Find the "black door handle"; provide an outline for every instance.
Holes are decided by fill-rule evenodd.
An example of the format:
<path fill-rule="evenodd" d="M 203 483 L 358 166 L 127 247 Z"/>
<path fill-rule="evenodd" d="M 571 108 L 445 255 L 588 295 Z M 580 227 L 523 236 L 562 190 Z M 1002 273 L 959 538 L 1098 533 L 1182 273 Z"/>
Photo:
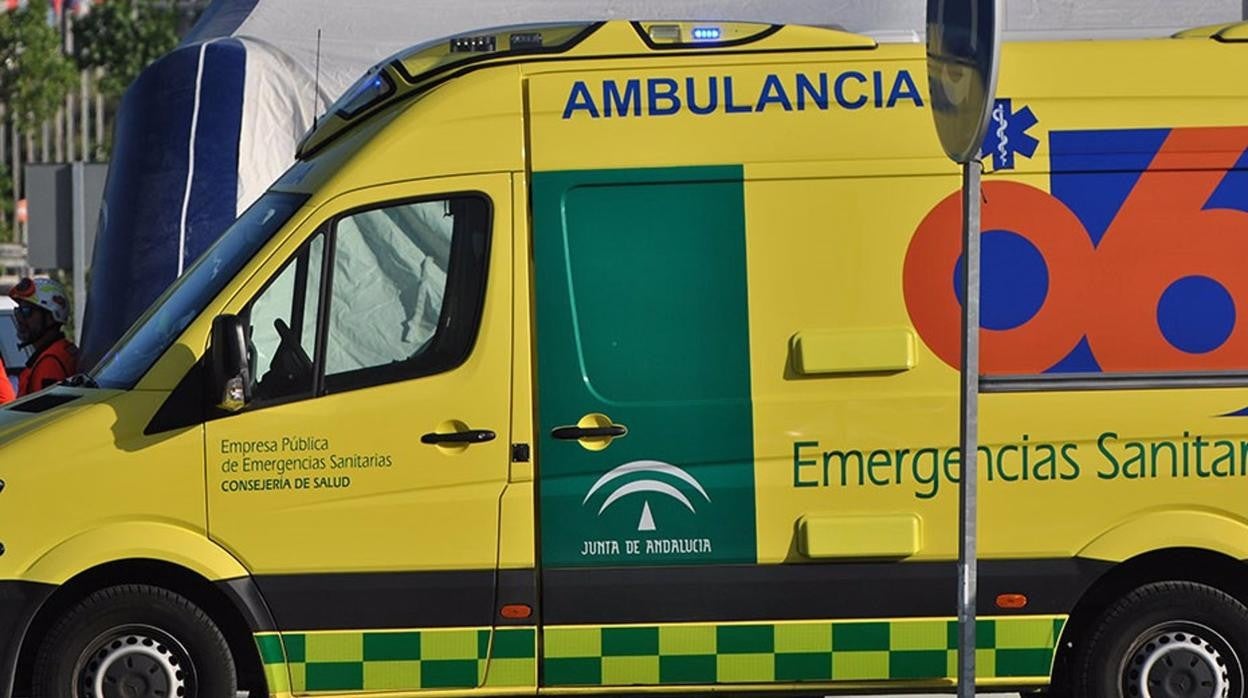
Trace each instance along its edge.
<path fill-rule="evenodd" d="M 423 444 L 437 445 L 444 444 L 471 444 L 482 443 L 494 440 L 496 436 L 495 432 L 488 430 L 469 430 L 460 432 L 438 433 L 434 432 L 425 434 L 420 438 Z"/>
<path fill-rule="evenodd" d="M 621 437 L 626 435 L 628 431 L 624 425 L 613 424 L 608 426 L 594 427 L 565 426 L 556 428 L 551 432 L 552 438 L 563 440 L 578 440 L 583 438 L 602 437 Z"/>

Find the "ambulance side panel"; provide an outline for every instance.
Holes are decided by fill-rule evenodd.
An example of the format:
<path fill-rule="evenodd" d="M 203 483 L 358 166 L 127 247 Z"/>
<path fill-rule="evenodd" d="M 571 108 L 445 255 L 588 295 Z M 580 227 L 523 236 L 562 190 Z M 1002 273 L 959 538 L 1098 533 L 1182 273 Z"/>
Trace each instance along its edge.
<path fill-rule="evenodd" d="M 604 63 L 574 72 L 539 71 L 529 79 L 539 431 L 538 454 L 545 686 L 836 684 L 892 679 L 946 686 L 954 675 L 957 527 L 958 172 L 941 157 L 931 129 L 920 57 L 910 48 L 884 47 L 869 53 Z M 1007 49 L 984 193 L 984 370 L 988 375 L 981 416 L 980 675 L 987 686 L 1046 684 L 1063 627 L 1082 595 L 1115 564 L 1151 551 L 1197 549 L 1245 560 L 1245 510 L 1234 485 L 1248 475 L 1243 375 L 1203 373 L 1248 366 L 1248 326 L 1235 320 L 1248 292 L 1235 266 L 1248 214 L 1241 181 L 1248 131 L 1226 123 L 1248 97 L 1219 71 L 1246 60 L 1241 51 L 1209 42 L 1125 42 L 1106 45 L 1025 45 Z M 1024 608 L 998 609 L 1000 594 L 1024 594 Z M 626 428 L 627 435 L 573 437 L 609 427 Z"/>

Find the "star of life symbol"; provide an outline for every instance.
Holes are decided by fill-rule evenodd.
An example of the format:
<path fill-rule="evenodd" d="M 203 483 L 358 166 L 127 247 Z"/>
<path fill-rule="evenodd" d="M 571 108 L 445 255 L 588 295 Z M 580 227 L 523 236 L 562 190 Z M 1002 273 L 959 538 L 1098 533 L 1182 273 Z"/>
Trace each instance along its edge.
<path fill-rule="evenodd" d="M 1011 99 L 997 99 L 991 112 L 988 130 L 981 151 L 981 156 L 992 155 L 993 170 L 1006 170 L 1015 168 L 1015 153 L 1031 159 L 1040 142 L 1026 132 L 1039 122 L 1030 107 L 1026 106 L 1014 113 Z"/>
<path fill-rule="evenodd" d="M 665 496 L 678 502 L 693 513 L 697 513 L 694 503 L 696 496 L 692 500 L 679 488 L 667 480 L 655 479 L 655 475 L 663 476 L 689 488 L 708 502 L 712 499 L 695 477 L 681 468 L 665 462 L 652 460 L 639 460 L 620 465 L 600 477 L 588 491 L 582 503 L 584 507 L 596 493 L 610 491 L 598 509 L 598 517 L 624 498 L 636 494 Z M 657 526 L 650 507 L 650 498 L 645 498 L 636 530 L 644 532 L 657 531 Z M 643 475 L 649 476 L 641 479 L 633 479 L 628 476 Z"/>

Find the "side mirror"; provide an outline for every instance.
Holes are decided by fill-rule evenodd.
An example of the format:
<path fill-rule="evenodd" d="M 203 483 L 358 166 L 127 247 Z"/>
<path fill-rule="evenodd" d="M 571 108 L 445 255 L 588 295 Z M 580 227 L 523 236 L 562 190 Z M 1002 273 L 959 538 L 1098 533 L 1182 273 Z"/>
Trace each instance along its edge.
<path fill-rule="evenodd" d="M 219 315 L 213 319 L 210 344 L 211 396 L 218 408 L 230 412 L 238 412 L 251 400 L 251 383 L 247 358 L 246 336 L 244 323 L 237 315 Z"/>

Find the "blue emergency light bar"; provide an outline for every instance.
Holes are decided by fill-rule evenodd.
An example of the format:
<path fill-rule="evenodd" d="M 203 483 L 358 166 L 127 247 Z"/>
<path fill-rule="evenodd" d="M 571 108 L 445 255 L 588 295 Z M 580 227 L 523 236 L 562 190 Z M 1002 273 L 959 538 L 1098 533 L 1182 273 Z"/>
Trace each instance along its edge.
<path fill-rule="evenodd" d="M 692 39 L 695 41 L 716 41 L 720 40 L 722 33 L 720 27 L 695 27 L 692 31 Z"/>

